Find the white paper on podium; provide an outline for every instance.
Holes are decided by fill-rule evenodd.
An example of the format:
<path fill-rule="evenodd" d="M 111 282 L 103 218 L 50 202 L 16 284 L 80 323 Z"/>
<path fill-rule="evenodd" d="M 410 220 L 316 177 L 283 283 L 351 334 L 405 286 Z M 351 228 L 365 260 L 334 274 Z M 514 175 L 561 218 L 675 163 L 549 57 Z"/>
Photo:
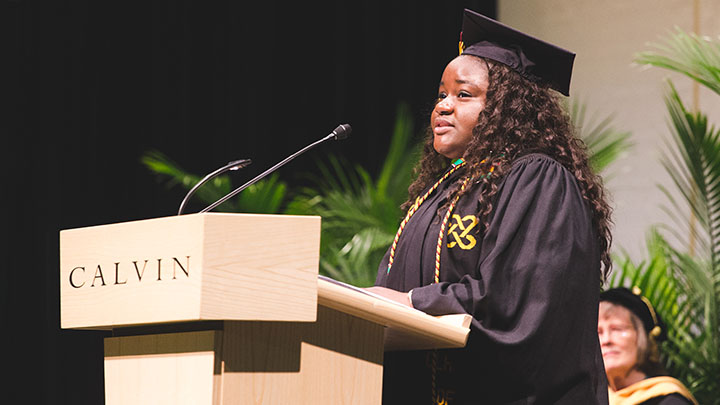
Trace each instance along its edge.
<path fill-rule="evenodd" d="M 368 291 L 363 288 L 357 287 L 331 278 L 323 275 L 319 275 L 318 278 L 331 283 L 350 289 L 386 302 L 391 303 L 397 305 L 401 307 L 408 308 L 412 309 L 412 308 L 398 302 Z"/>

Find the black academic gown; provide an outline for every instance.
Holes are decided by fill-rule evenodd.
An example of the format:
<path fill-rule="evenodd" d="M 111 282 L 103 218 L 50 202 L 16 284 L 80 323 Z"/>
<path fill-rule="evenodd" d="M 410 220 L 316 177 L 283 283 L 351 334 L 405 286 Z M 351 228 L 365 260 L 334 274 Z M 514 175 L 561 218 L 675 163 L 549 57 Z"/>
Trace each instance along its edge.
<path fill-rule="evenodd" d="M 574 176 L 560 164 L 545 155 L 533 154 L 516 160 L 499 185 L 487 231 L 478 235 L 474 215 L 477 211 L 477 194 L 483 191 L 478 183 L 456 206 L 442 245 L 439 283 L 433 284 L 435 254 L 441 219 L 437 211 L 446 202 L 448 186 L 462 177 L 462 169 L 451 176 L 429 197 L 407 224 L 398 243 L 392 269 L 387 273 L 388 253 L 380 264 L 376 284 L 401 291 L 412 291 L 413 307 L 433 315 L 467 312 L 473 316 L 470 336 L 465 349 L 438 350 L 436 369 L 437 391 L 452 404 L 607 404 L 607 385 L 597 333 L 598 303 L 600 284 L 600 255 L 589 208 L 582 198 Z M 394 352 L 385 354 L 383 404 L 431 404 L 431 372 L 429 352 Z"/>
<path fill-rule="evenodd" d="M 652 398 L 638 405 L 694 405 L 691 401 L 679 394 L 670 394 L 664 396 Z"/>

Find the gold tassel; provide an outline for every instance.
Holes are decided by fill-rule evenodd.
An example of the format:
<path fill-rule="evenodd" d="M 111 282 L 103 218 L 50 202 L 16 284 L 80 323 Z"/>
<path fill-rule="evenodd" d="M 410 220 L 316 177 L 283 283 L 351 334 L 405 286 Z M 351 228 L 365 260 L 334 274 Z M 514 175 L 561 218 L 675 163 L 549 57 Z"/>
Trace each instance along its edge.
<path fill-rule="evenodd" d="M 649 333 L 650 337 L 657 338 L 661 334 L 662 330 L 658 324 L 657 317 L 654 309 L 652 305 L 648 299 L 642 295 L 642 290 L 637 286 L 633 286 L 632 293 L 639 297 L 645 304 L 651 314 L 652 319 L 655 326 L 653 328 Z"/>

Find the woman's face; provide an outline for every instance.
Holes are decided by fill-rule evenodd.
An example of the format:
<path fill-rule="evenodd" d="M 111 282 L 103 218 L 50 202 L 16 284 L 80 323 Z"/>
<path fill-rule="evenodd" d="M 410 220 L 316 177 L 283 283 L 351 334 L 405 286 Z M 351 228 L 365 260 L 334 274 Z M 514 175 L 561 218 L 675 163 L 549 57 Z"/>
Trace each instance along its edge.
<path fill-rule="evenodd" d="M 607 375 L 610 379 L 615 376 L 622 377 L 627 375 L 636 366 L 638 359 L 638 349 L 637 345 L 638 337 L 637 331 L 632 323 L 630 311 L 623 307 L 614 305 L 609 308 L 603 308 L 608 303 L 601 303 L 598 325 L 598 332 L 601 349 Z"/>
<path fill-rule="evenodd" d="M 471 56 L 459 56 L 449 63 L 445 69 L 440 82 L 437 101 L 431 115 L 431 126 L 434 136 L 434 149 L 439 153 L 450 159 L 456 159 L 462 157 L 472 137 L 474 128 L 478 122 L 479 115 L 485 106 L 488 86 L 488 73 L 486 65 L 481 59 Z"/>

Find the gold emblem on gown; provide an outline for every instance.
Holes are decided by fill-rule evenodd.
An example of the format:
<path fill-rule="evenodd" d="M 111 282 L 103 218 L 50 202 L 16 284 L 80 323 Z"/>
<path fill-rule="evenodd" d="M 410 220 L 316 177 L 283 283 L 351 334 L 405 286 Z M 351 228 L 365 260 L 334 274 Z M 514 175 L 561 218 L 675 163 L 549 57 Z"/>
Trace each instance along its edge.
<path fill-rule="evenodd" d="M 448 240 L 450 240 L 447 245 L 448 249 L 457 246 L 464 250 L 471 250 L 476 244 L 476 240 L 473 235 L 469 234 L 479 221 L 475 215 L 469 215 L 462 217 L 456 213 L 452 215 L 453 222 L 448 231 Z"/>

